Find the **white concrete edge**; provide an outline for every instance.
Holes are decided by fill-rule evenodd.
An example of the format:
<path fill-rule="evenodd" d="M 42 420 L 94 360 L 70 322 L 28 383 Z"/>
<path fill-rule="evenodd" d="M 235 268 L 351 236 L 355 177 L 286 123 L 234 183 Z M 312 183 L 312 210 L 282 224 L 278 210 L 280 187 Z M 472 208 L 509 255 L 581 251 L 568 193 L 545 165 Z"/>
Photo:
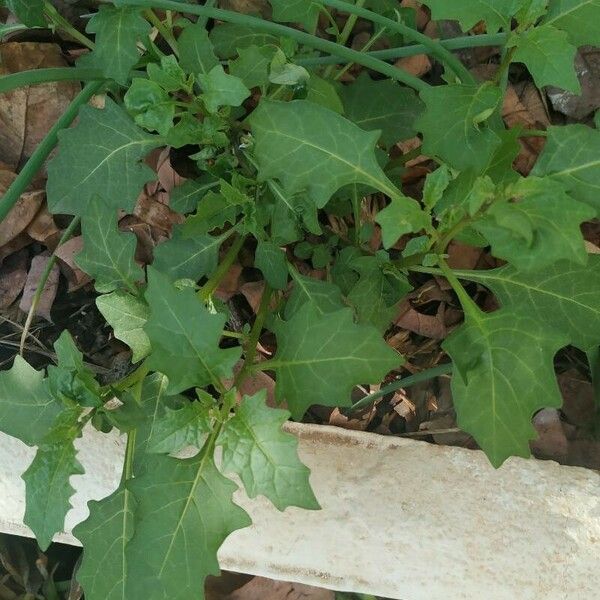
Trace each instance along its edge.
<path fill-rule="evenodd" d="M 300 456 L 311 469 L 311 482 L 323 509 L 317 512 L 291 508 L 281 513 L 262 497 L 250 502 L 240 490 L 235 500 L 250 513 L 254 525 L 231 534 L 219 552 L 220 565 L 226 569 L 339 590 L 357 591 L 406 600 L 458 600 L 462 599 L 519 600 L 596 600 L 600 583 L 600 473 L 538 460 L 510 459 L 500 470 L 494 470 L 481 452 L 334 428 L 290 423 L 285 428 L 299 438 Z M 117 436 L 100 434 L 90 429 L 79 443 L 81 461 L 87 474 L 71 478 L 76 491 L 64 530 L 55 541 L 80 545 L 70 532 L 74 525 L 87 517 L 86 501 L 105 497 L 118 485 L 124 444 Z M 24 510 L 24 486 L 20 476 L 34 455 L 32 449 L 0 433 L 0 531 L 21 535 L 32 535 L 22 522 Z"/>

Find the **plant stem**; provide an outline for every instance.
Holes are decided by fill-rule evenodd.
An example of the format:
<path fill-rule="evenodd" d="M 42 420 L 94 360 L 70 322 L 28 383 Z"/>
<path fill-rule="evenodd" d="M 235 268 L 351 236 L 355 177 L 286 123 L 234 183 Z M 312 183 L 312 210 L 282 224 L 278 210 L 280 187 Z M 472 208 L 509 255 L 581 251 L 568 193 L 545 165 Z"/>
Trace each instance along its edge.
<path fill-rule="evenodd" d="M 152 9 L 147 9 L 144 13 L 147 20 L 154 26 L 164 39 L 167 43 L 175 55 L 175 56 L 179 57 L 179 52 L 177 42 L 172 33 L 157 16 Z"/>
<path fill-rule="evenodd" d="M 442 375 L 451 373 L 452 369 L 452 363 L 446 363 L 407 377 L 402 378 L 383 387 L 378 391 L 366 396 L 354 404 L 351 409 L 353 411 L 365 408 L 374 401 L 388 394 L 401 388 L 406 388 L 419 383 L 429 380 Z"/>
<path fill-rule="evenodd" d="M 504 33 L 497 34 L 488 34 L 465 36 L 444 40 L 439 40 L 439 44 L 449 50 L 468 48 L 492 46 L 498 46 L 504 44 L 508 36 Z M 430 48 L 421 44 L 414 44 L 405 46 L 383 50 L 371 51 L 367 53 L 369 56 L 383 60 L 393 60 L 399 58 L 408 57 L 420 54 L 433 54 Z M 335 63 L 340 64 L 344 62 L 337 57 L 328 55 L 324 56 L 302 59 L 298 59 L 295 63 L 304 66 L 311 66 Z"/>
<path fill-rule="evenodd" d="M 444 259 L 439 258 L 439 262 L 440 268 L 444 276 L 451 285 L 459 300 L 465 314 L 479 322 L 481 313 L 480 309 L 466 291 L 452 270 L 447 264 Z"/>
<path fill-rule="evenodd" d="M 341 33 L 340 34 L 338 39 L 338 43 L 345 45 L 349 38 L 358 19 L 358 15 L 356 13 L 352 13 L 348 18 Z M 360 8 L 364 6 L 366 0 L 357 0 L 354 6 Z"/>
<path fill-rule="evenodd" d="M 249 336 L 246 353 L 243 366 L 236 377 L 233 386 L 237 388 L 245 378 L 254 362 L 258 341 L 268 314 L 270 302 L 273 290 L 266 282 L 258 311 Z"/>
<path fill-rule="evenodd" d="M 127 433 L 127 441 L 122 475 L 121 484 L 122 485 L 127 481 L 133 477 L 133 468 L 135 452 L 137 430 L 134 429 Z"/>
<path fill-rule="evenodd" d="M 424 89 L 430 85 L 402 70 L 373 57 L 296 29 L 259 18 L 231 11 L 204 6 L 185 4 L 171 0 L 122 0 L 121 4 L 126 6 L 153 7 L 168 10 L 174 10 L 217 19 L 223 21 L 246 26 L 278 36 L 287 37 L 294 39 L 305 46 L 314 48 L 324 52 L 336 55 L 345 60 L 356 63 L 381 73 L 419 91 Z M 394 21 L 385 19 L 391 23 L 397 25 Z"/>
<path fill-rule="evenodd" d="M 50 257 L 46 266 L 38 282 L 36 290 L 33 297 L 21 335 L 19 347 L 19 354 L 22 356 L 24 352 L 25 343 L 39 302 L 49 276 L 57 260 L 56 249 L 70 239 L 80 222 L 80 217 L 75 217 L 63 233 L 54 252 Z"/>
<path fill-rule="evenodd" d="M 56 9 L 48 0 L 44 0 L 44 11 L 48 20 L 56 27 L 69 35 L 81 44 L 91 50 L 95 49 L 95 44 L 70 24 Z"/>
<path fill-rule="evenodd" d="M 105 78 L 100 69 L 71 67 L 57 67 L 55 68 L 49 68 L 33 69 L 10 74 L 0 77 L 0 93 L 6 93 L 18 88 L 23 87 L 58 81 L 79 81 L 102 80 Z"/>
<path fill-rule="evenodd" d="M 320 0 L 324 4 L 333 7 L 340 11 L 350 13 L 360 17 L 364 18 L 396 32 L 413 41 L 424 45 L 430 50 L 431 54 L 437 58 L 441 62 L 449 67 L 463 83 L 475 83 L 474 77 L 458 58 L 437 41 L 400 22 L 382 16 L 374 12 L 341 0 Z"/>
<path fill-rule="evenodd" d="M 209 17 L 208 15 L 201 15 L 196 22 L 206 27 Z M 202 5 L 206 8 L 212 8 L 215 6 L 216 2 L 215 0 L 205 0 L 204 5 Z"/>
<path fill-rule="evenodd" d="M 360 246 L 361 213 L 361 200 L 359 197 L 357 187 L 355 183 L 352 188 L 351 196 L 353 213 L 354 223 L 354 243 L 357 247 Z"/>
<path fill-rule="evenodd" d="M 547 137 L 547 132 L 546 130 L 534 129 L 524 129 L 519 133 L 519 137 Z"/>
<path fill-rule="evenodd" d="M 10 186 L 0 201 L 0 222 L 4 219 L 16 203 L 57 143 L 59 131 L 68 127 L 76 117 L 81 106 L 87 103 L 92 96 L 102 87 L 104 81 L 95 81 L 87 84 L 71 103 L 65 112 L 56 122 L 42 141 L 37 147 L 19 174 Z"/>
<path fill-rule="evenodd" d="M 373 37 L 371 37 L 361 50 L 361 52 L 367 52 L 370 47 L 385 33 L 385 29 L 381 28 Z M 351 69 L 354 63 L 346 63 L 340 70 L 333 78 L 333 79 L 337 81 L 341 79 L 347 71 Z"/>
<path fill-rule="evenodd" d="M 237 236 L 220 264 L 215 272 L 201 288 L 197 293 L 198 296 L 205 301 L 208 300 L 217 288 L 220 282 L 226 274 L 236 259 L 238 254 L 242 247 L 245 240 L 245 236 Z"/>

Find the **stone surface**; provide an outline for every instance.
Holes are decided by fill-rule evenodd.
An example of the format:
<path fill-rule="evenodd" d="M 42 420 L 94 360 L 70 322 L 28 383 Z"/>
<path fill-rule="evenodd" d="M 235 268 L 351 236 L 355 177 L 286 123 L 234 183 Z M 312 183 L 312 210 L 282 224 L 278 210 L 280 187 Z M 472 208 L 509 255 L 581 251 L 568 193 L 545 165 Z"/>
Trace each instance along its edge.
<path fill-rule="evenodd" d="M 308 512 L 291 507 L 281 514 L 263 499 L 248 502 L 239 492 L 238 500 L 251 515 L 255 524 L 230 536 L 218 554 L 222 566 L 227 569 L 340 590 L 351 590 L 406 600 L 506 600 L 531 600 L 596 599 L 600 582 L 600 473 L 536 460 L 511 459 L 496 472 L 481 452 L 433 445 L 421 442 L 325 427 L 289 424 L 288 429 L 300 438 L 300 455 L 312 470 L 311 481 L 324 510 Z M 84 498 L 99 498 L 116 487 L 123 446 L 118 438 L 91 433 L 84 440 L 81 461 L 93 475 L 73 477 L 73 485 L 79 490 L 67 519 L 67 531 L 85 515 Z M 18 442 L 0 434 L 0 530 L 27 535 L 23 522 L 23 486 L 18 474 L 25 469 L 33 453 Z M 78 543 L 68 532 L 56 537 L 63 542 Z"/>

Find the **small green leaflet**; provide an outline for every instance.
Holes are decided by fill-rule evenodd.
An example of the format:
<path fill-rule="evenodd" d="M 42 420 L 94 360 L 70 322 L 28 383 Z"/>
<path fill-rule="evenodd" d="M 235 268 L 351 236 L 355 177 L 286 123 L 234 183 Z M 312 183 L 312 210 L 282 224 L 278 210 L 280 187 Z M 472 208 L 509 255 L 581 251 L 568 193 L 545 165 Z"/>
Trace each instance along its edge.
<path fill-rule="evenodd" d="M 560 408 L 562 401 L 554 373 L 553 358 L 557 351 L 568 342 L 566 338 L 549 330 L 547 326 L 528 316 L 504 308 L 490 314 L 481 313 L 475 306 L 467 315 L 466 322 L 446 339 L 443 346 L 453 360 L 455 371 L 451 382 L 453 399 L 457 414 L 459 427 L 472 435 L 496 468 L 512 455 L 526 457 L 530 456 L 529 441 L 537 436 L 531 422 L 531 418 L 536 411 L 545 407 Z"/>
<path fill-rule="evenodd" d="M 283 289 L 287 287 L 288 275 L 288 271 L 285 251 L 275 244 L 271 242 L 261 242 L 258 243 L 255 256 L 255 266 L 261 270 L 266 280 L 273 289 Z"/>
<path fill-rule="evenodd" d="M 70 476 L 84 474 L 83 468 L 76 458 L 76 453 L 72 439 L 66 439 L 53 444 L 44 445 L 39 448 L 33 461 L 22 477 L 25 482 L 26 490 L 26 509 L 24 519 L 24 523 L 30 527 L 35 534 L 38 544 L 44 552 L 51 543 L 54 534 L 63 530 L 65 516 L 71 506 L 69 500 L 75 491 L 69 482 Z"/>
<path fill-rule="evenodd" d="M 238 58 L 230 62 L 229 69 L 230 74 L 241 79 L 245 86 L 250 89 L 251 88 L 265 85 L 269 83 L 269 67 L 276 51 L 275 47 L 269 46 L 258 46 L 252 45 L 246 48 L 240 48 L 238 51 Z"/>
<path fill-rule="evenodd" d="M 308 277 L 292 272 L 292 276 L 294 280 L 294 285 L 292 291 L 285 308 L 284 315 L 286 320 L 290 319 L 303 306 L 308 303 L 312 304 L 319 315 L 323 315 L 343 308 L 344 304 L 341 292 L 338 286 L 332 283 Z"/>
<path fill-rule="evenodd" d="M 141 57 L 137 47 L 138 42 L 144 42 L 151 28 L 149 23 L 143 18 L 141 9 L 132 7 L 117 8 L 109 6 L 100 6 L 99 11 L 92 16 L 86 28 L 87 33 L 95 33 L 95 48 L 91 53 L 82 57 L 78 62 L 78 66 L 99 68 L 107 78 L 110 78 L 123 85 L 127 83 L 131 69 Z"/>
<path fill-rule="evenodd" d="M 128 483 L 138 502 L 136 513 L 135 534 L 128 547 L 130 589 L 126 599 L 163 600 L 178 600 L 203 599 L 204 579 L 209 575 L 218 575 L 220 571 L 216 556 L 217 551 L 229 534 L 236 530 L 250 525 L 251 521 L 247 514 L 231 500 L 237 486 L 218 472 L 211 457 L 212 447 L 190 459 L 180 460 L 165 456 L 148 457 L 145 472 Z"/>
<path fill-rule="evenodd" d="M 219 64 L 205 26 L 201 24 L 189 24 L 184 29 L 178 39 L 179 57 L 180 65 L 186 72 L 196 74 L 206 74 L 212 69 Z"/>
<path fill-rule="evenodd" d="M 167 92 L 157 83 L 148 79 L 134 78 L 124 97 L 124 105 L 133 116 L 136 124 L 150 131 L 156 131 L 164 136 L 168 135 L 169 131 L 173 126 L 173 121 L 175 114 L 175 104 Z"/>
<path fill-rule="evenodd" d="M 587 205 L 574 201 L 564 190 L 558 182 L 542 178 L 529 177 L 521 180 L 512 186 L 514 195 L 521 198 L 515 202 L 497 202 L 490 207 L 482 218 L 473 223 L 474 228 L 482 234 L 491 245 L 494 256 L 505 259 L 516 267 L 523 270 L 541 270 L 561 260 L 567 260 L 581 264 L 587 263 L 587 255 L 579 224 L 594 217 L 594 210 Z"/>
<path fill-rule="evenodd" d="M 276 332 L 278 346 L 272 367 L 277 373 L 276 395 L 280 401 L 286 400 L 293 417 L 298 420 L 312 404 L 330 406 L 349 406 L 351 390 L 357 384 L 380 382 L 389 371 L 400 366 L 403 361 L 402 357 L 386 344 L 377 330 L 369 325 L 354 324 L 351 308 L 321 314 L 312 303 L 307 303 L 295 313 L 290 320 L 277 325 Z"/>
<path fill-rule="evenodd" d="M 273 8 L 273 20 L 281 22 L 296 22 L 302 24 L 305 29 L 311 34 L 315 31 L 319 13 L 322 7 L 318 1 L 314 0 L 306 1 L 308 0 L 268 0 Z"/>
<path fill-rule="evenodd" d="M 29 27 L 42 27 L 46 25 L 46 21 L 44 17 L 44 4 L 43 0 L 6 0 L 6 6 L 23 24 Z"/>
<path fill-rule="evenodd" d="M 100 292 L 110 292 L 123 287 L 135 292 L 137 281 L 143 280 L 143 272 L 134 259 L 136 244 L 135 233 L 118 231 L 116 209 L 103 200 L 100 196 L 95 196 L 89 203 L 85 214 L 82 218 L 82 232 L 84 243 L 83 249 L 76 257 L 77 265 L 95 280 L 95 288 Z"/>
<path fill-rule="evenodd" d="M 588 263 L 583 265 L 561 262 L 543 270 L 524 273 L 508 265 L 497 269 L 482 271 L 456 271 L 457 276 L 480 283 L 492 290 L 503 307 L 519 313 L 523 313 L 543 324 L 550 331 L 554 331 L 563 335 L 574 345 L 586 352 L 599 344 L 600 336 L 600 255 L 590 255 Z"/>
<path fill-rule="evenodd" d="M 155 424 L 147 441 L 146 450 L 149 453 L 168 454 L 177 452 L 188 446 L 194 446 L 200 449 L 203 445 L 206 437 L 210 430 L 210 425 L 206 409 L 198 402 L 192 402 L 183 397 L 180 408 L 174 409 L 165 406 Z"/>
<path fill-rule="evenodd" d="M 77 580 L 84 589 L 87 600 L 128 600 L 132 597 L 127 595 L 128 581 L 128 569 L 126 548 L 134 533 L 134 517 L 136 502 L 132 493 L 122 484 L 114 493 L 100 501 L 91 501 L 87 504 L 91 514 L 84 522 L 76 526 L 73 533 L 84 547 L 83 558 L 77 573 Z"/>
<path fill-rule="evenodd" d="M 581 87 L 575 72 L 574 63 L 577 48 L 568 42 L 566 33 L 551 26 L 547 25 L 533 28 L 517 35 L 507 46 L 516 48 L 513 57 L 513 62 L 521 62 L 526 65 L 533 78 L 536 85 L 541 88 L 548 85 L 553 85 L 577 94 L 581 94 Z"/>
<path fill-rule="evenodd" d="M 61 131 L 59 135 L 59 153 L 48 163 L 48 179 L 47 186 L 48 206 L 53 213 L 84 215 L 90 208 L 95 197 L 100 195 L 111 208 L 132 211 L 143 185 L 155 177 L 155 173 L 141 161 L 149 151 L 161 145 L 160 138 L 148 134 L 136 126 L 124 110 L 107 97 L 103 110 L 85 106 L 81 109 L 79 121 L 75 127 Z"/>
<path fill-rule="evenodd" d="M 584 125 L 575 124 L 571 125 L 549 127 L 546 144 L 530 175 L 541 177 L 546 175 L 562 183 L 575 199 L 588 204 L 600 213 L 600 131 Z"/>
<path fill-rule="evenodd" d="M 285 102 L 263 100 L 248 119 L 255 139 L 254 154 L 259 167 L 259 176 L 262 181 L 272 178 L 279 179 L 290 194 L 306 190 L 319 208 L 324 207 L 335 191 L 345 185 L 353 183 L 364 183 L 391 196 L 398 196 L 399 192 L 383 172 L 377 162 L 374 150 L 379 134 L 375 132 L 365 132 L 351 122 L 335 112 L 304 100 Z"/>
<path fill-rule="evenodd" d="M 452 84 L 426 88 L 420 93 L 427 109 L 414 126 L 423 133 L 423 153 L 440 158 L 450 166 L 462 171 L 470 168 L 479 169 L 486 167 L 500 142 L 498 135 L 489 128 L 485 122 L 497 108 L 502 96 L 500 89 L 492 83 L 488 82 L 481 85 Z"/>
<path fill-rule="evenodd" d="M 241 348 L 220 349 L 219 344 L 226 318 L 223 314 L 210 314 L 191 288 L 177 290 L 166 276 L 149 266 L 146 297 L 151 313 L 145 328 L 153 350 L 147 360 L 148 369 L 162 372 L 169 380 L 168 393 L 174 394 L 195 386 L 202 388 L 210 384 L 219 385 L 220 380 L 231 377 L 233 367 L 241 355 Z"/>
<path fill-rule="evenodd" d="M 211 113 L 216 113 L 218 109 L 223 106 L 231 106 L 236 107 L 241 105 L 244 100 L 250 96 L 250 91 L 239 78 L 229 74 L 224 71 L 223 67 L 219 64 L 214 67 L 206 74 L 202 74 L 198 75 L 198 81 L 202 88 L 202 93 L 201 97 L 207 109 Z"/>
<path fill-rule="evenodd" d="M 547 15 L 543 20 L 544 24 L 552 25 L 567 32 L 572 43 L 577 46 L 588 45 L 600 46 L 600 29 L 598 25 L 598 17 L 600 10 L 600 0 L 550 0 Z"/>
<path fill-rule="evenodd" d="M 374 81 L 366 72 L 362 72 L 353 84 L 342 86 L 340 92 L 346 117 L 362 129 L 369 131 L 379 131 L 381 141 L 386 148 L 397 142 L 413 137 L 416 133 L 414 125 L 416 119 L 423 113 L 423 103 L 413 90 L 401 86 L 397 83 L 389 79 Z"/>
<path fill-rule="evenodd" d="M 50 430 L 63 409 L 62 405 L 51 396 L 43 372 L 37 371 L 32 367 L 20 356 L 16 356 L 13 365 L 10 370 L 0 372 L 0 431 L 17 438 L 26 444 L 31 446 L 39 444 Z"/>
<path fill-rule="evenodd" d="M 523 0 L 422 0 L 431 9 L 433 20 L 458 20 L 463 30 L 467 31 L 476 25 L 479 21 L 484 20 L 489 33 L 494 33 L 501 29 L 510 30 L 510 19 L 520 7 Z"/>
<path fill-rule="evenodd" d="M 158 245 L 155 250 L 153 265 L 155 269 L 167 275 L 173 280 L 187 278 L 196 281 L 213 272 L 217 266 L 219 249 L 222 243 L 230 235 L 213 236 L 202 234 L 191 236 L 186 235 L 185 225 L 175 227 L 173 237 L 169 240 Z"/>
<path fill-rule="evenodd" d="M 376 214 L 375 221 L 381 226 L 382 232 L 382 239 L 384 248 L 389 249 L 398 241 L 401 236 L 407 233 L 421 231 L 419 230 L 431 228 L 431 219 L 429 215 L 423 211 L 415 200 L 400 194 L 400 196 L 393 198 L 388 206 Z"/>
<path fill-rule="evenodd" d="M 150 351 L 150 342 L 143 329 L 149 314 L 149 308 L 140 298 L 124 291 L 118 290 L 111 293 L 100 296 L 96 300 L 96 304 L 100 312 L 113 329 L 115 337 L 129 346 L 132 351 L 132 362 L 136 363 L 146 356 Z"/>
<path fill-rule="evenodd" d="M 311 102 L 321 105 L 340 114 L 344 114 L 344 107 L 338 93 L 336 86 L 331 82 L 314 74 L 310 74 L 310 78 L 307 83 L 307 94 L 306 99 Z"/>
<path fill-rule="evenodd" d="M 209 176 L 198 180 L 186 180 L 183 184 L 176 187 L 171 191 L 171 195 L 169 205 L 171 209 L 182 214 L 188 213 L 194 210 L 201 199 L 205 196 L 207 192 L 219 185 L 219 181 Z"/>
<path fill-rule="evenodd" d="M 210 33 L 210 39 L 213 45 L 214 50 L 219 57 L 225 59 L 235 57 L 239 49 L 243 49 L 253 46 L 265 46 L 270 45 L 277 46 L 279 42 L 278 38 L 272 35 L 256 31 L 253 27 L 228 23 L 224 23 L 213 28 Z"/>
<path fill-rule="evenodd" d="M 245 395 L 234 416 L 225 424 L 216 444 L 223 445 L 223 472 L 234 472 L 239 475 L 250 498 L 254 498 L 259 495 L 265 495 L 280 511 L 292 505 L 308 509 L 320 509 L 309 483 L 309 469 L 299 460 L 297 452 L 298 440 L 293 436 L 281 430 L 282 424 L 288 420 L 290 414 L 285 410 L 270 408 L 265 403 L 266 393 L 264 389 L 252 396 Z"/>

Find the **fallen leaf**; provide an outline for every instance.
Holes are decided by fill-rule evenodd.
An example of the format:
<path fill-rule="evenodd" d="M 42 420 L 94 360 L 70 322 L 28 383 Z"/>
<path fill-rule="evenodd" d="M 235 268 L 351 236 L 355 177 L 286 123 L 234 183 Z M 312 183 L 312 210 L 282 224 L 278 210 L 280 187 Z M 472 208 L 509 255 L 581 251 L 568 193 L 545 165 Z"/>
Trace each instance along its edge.
<path fill-rule="evenodd" d="M 250 582 L 226 596 L 222 600 L 334 600 L 335 596 L 332 591 L 297 583 L 292 583 L 272 580 L 261 577 L 254 577 Z"/>
<path fill-rule="evenodd" d="M 25 247 L 31 244 L 33 240 L 29 235 L 25 233 L 21 233 L 13 239 L 9 243 L 5 245 L 0 247 L 0 264 L 2 264 L 5 258 Z"/>
<path fill-rule="evenodd" d="M 71 82 L 53 82 L 45 84 L 22 88 L 0 95 L 0 160 L 8 164 L 14 170 L 22 164 L 39 144 L 56 120 L 61 116 L 80 88 L 79 84 Z M 58 45 L 32 42 L 12 42 L 0 45 L 0 75 L 9 74 L 31 69 L 68 66 Z"/>
<path fill-rule="evenodd" d="M 425 54 L 419 54 L 414 56 L 404 57 L 399 59 L 395 62 L 395 66 L 416 77 L 422 77 L 430 71 L 432 67 L 431 59 Z"/>
<path fill-rule="evenodd" d="M 53 251 L 60 238 L 61 231 L 56 225 L 53 217 L 49 212 L 44 203 L 26 229 L 29 236 L 35 240 L 41 243 Z"/>
<path fill-rule="evenodd" d="M 569 444 L 562 425 L 559 412 L 555 409 L 541 409 L 534 417 L 532 422 L 538 434 L 538 438 L 532 441 L 530 445 L 533 454 L 538 458 L 558 460 L 559 461 L 563 460 L 567 457 Z"/>
<path fill-rule="evenodd" d="M 21 311 L 28 313 L 29 311 L 41 277 L 50 259 L 50 253 L 45 252 L 34 257 L 31 264 L 27 277 L 19 307 Z M 59 267 L 55 264 L 52 269 L 43 289 L 35 314 L 41 316 L 51 322 L 51 317 L 50 312 L 57 293 L 59 280 Z"/>
<path fill-rule="evenodd" d="M 403 329 L 407 329 L 422 336 L 438 340 L 444 339 L 447 335 L 448 331 L 445 325 L 443 317 L 443 304 L 441 304 L 440 309 L 436 315 L 428 315 L 420 313 L 410 306 L 396 319 L 395 324 Z"/>
<path fill-rule="evenodd" d="M 143 191 L 139 198 L 133 213 L 137 218 L 151 226 L 161 229 L 165 233 L 171 232 L 173 225 L 182 223 L 184 219 L 183 215 L 173 211 L 165 204 L 157 200 L 154 196 L 150 196 Z"/>
<path fill-rule="evenodd" d="M 422 3 L 415 0 L 401 0 L 401 7 L 406 8 L 410 8 L 414 9 L 417 29 L 420 31 L 423 31 L 429 22 L 430 18 L 429 12 L 423 7 Z"/>
<path fill-rule="evenodd" d="M 75 256 L 81 252 L 83 248 L 83 240 L 82 236 L 78 236 L 69 240 L 57 248 L 55 251 L 60 269 L 68 282 L 68 291 L 71 292 L 80 288 L 91 281 L 91 277 L 81 270 L 75 261 Z"/>
<path fill-rule="evenodd" d="M 226 302 L 239 292 L 239 279 L 243 269 L 239 263 L 234 263 L 229 269 L 225 275 L 221 280 L 217 289 L 215 292 L 215 296 L 224 302 Z"/>
<path fill-rule="evenodd" d="M 26 229 L 40 208 L 45 193 L 41 190 L 23 193 L 6 217 L 0 223 L 0 246 L 7 244 Z M 0 194 L 2 196 L 16 177 L 14 173 L 4 170 L 0 170 Z"/>
<path fill-rule="evenodd" d="M 265 281 L 260 281 L 256 282 L 248 282 L 243 284 L 239 289 L 240 293 L 245 297 L 255 314 L 258 312 L 265 285 Z"/>
<path fill-rule="evenodd" d="M 27 276 L 27 260 L 28 252 L 23 249 L 5 258 L 0 268 L 0 309 L 4 310 L 13 304 L 23 289 Z"/>
<path fill-rule="evenodd" d="M 574 425 L 583 426 L 590 424 L 594 418 L 595 412 L 595 403 L 594 392 L 592 384 L 583 378 L 576 369 L 571 369 L 558 375 L 558 382 L 562 394 L 563 400 L 562 412 L 568 422 Z"/>
<path fill-rule="evenodd" d="M 447 262 L 450 267 L 454 269 L 472 270 L 477 266 L 483 252 L 483 249 L 453 241 L 449 246 L 447 251 L 448 255 Z"/>

